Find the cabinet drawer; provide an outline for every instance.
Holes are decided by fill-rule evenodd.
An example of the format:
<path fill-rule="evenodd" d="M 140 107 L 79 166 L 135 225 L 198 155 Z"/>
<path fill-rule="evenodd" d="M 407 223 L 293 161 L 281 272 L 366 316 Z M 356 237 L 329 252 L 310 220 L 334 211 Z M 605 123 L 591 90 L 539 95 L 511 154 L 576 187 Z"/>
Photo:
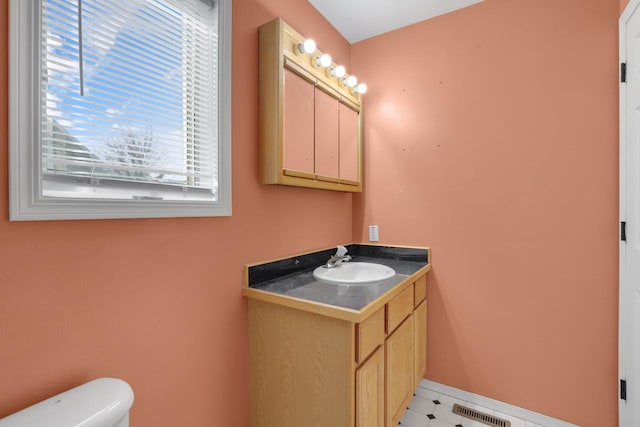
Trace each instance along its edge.
<path fill-rule="evenodd" d="M 357 333 L 356 358 L 358 363 L 360 363 L 366 359 L 377 347 L 383 344 L 385 336 L 384 323 L 385 318 L 384 313 L 384 306 L 364 321 L 364 322 L 357 324 Z"/>
<path fill-rule="evenodd" d="M 426 275 L 423 275 L 414 282 L 414 307 L 417 307 L 426 297 Z"/>
<path fill-rule="evenodd" d="M 387 328 L 386 330 L 389 335 L 413 310 L 414 306 L 414 286 L 409 286 L 397 296 L 387 304 L 387 322 L 386 324 Z"/>

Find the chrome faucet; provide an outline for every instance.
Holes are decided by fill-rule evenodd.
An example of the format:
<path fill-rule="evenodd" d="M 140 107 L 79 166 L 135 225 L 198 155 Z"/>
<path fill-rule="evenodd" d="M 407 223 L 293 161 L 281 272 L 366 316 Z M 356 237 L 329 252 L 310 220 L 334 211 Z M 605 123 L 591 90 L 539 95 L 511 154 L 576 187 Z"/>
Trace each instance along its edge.
<path fill-rule="evenodd" d="M 340 266 L 343 262 L 347 262 L 353 258 L 349 255 L 346 255 L 347 249 L 343 246 L 337 246 L 337 250 L 335 254 L 331 257 L 323 267 L 328 269 L 333 268 Z"/>

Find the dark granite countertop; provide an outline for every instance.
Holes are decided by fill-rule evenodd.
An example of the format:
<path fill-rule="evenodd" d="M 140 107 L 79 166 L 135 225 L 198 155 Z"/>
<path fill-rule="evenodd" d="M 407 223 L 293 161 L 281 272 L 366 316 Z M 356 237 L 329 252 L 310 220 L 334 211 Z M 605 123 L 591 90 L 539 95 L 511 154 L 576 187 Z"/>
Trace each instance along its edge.
<path fill-rule="evenodd" d="M 417 272 L 428 264 L 428 250 L 422 249 L 358 245 L 348 245 L 349 253 L 353 258 L 350 262 L 370 262 L 382 264 L 394 269 L 397 275 L 385 281 L 364 285 L 338 285 L 328 284 L 315 280 L 312 274 L 315 268 L 324 264 L 329 257 L 334 253 L 335 249 L 289 258 L 271 263 L 249 267 L 248 275 L 250 288 L 318 303 L 359 311 L 402 282 L 409 276 Z"/>

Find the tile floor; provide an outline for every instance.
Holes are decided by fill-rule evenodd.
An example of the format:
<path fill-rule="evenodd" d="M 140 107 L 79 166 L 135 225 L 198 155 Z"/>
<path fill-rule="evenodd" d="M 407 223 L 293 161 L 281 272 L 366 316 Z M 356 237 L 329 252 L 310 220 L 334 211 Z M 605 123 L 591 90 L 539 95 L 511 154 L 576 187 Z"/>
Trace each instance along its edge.
<path fill-rule="evenodd" d="M 545 427 L 534 423 L 508 415 L 477 405 L 457 399 L 447 395 L 438 393 L 422 387 L 418 387 L 410 404 L 399 425 L 403 427 L 487 427 L 487 425 L 452 413 L 452 408 L 455 403 L 487 413 L 511 421 L 511 427 Z"/>

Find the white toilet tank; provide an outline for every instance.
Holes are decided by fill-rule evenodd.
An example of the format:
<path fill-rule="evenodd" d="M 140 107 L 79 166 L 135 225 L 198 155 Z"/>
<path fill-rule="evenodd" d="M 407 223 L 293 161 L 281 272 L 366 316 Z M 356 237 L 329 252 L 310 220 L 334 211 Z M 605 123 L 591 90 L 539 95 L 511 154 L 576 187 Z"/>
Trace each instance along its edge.
<path fill-rule="evenodd" d="M 129 411 L 134 399 L 133 389 L 123 380 L 112 378 L 100 378 L 86 383 L 45 400 L 0 420 L 0 427 L 129 427 Z"/>

